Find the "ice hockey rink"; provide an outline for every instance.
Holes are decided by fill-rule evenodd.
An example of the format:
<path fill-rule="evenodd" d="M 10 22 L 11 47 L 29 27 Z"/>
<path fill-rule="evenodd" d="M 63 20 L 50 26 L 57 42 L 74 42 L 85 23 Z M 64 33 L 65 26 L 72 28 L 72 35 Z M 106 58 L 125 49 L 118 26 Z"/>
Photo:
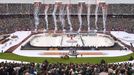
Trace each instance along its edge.
<path fill-rule="evenodd" d="M 21 46 L 22 46 L 26 44 L 26 43 L 32 39 L 33 39 L 33 36 L 31 37 L 20 45 L 19 47 L 18 45 L 18 49 L 17 47 L 13 52 L 15 54 L 23 56 L 36 57 L 61 57 L 63 55 L 68 53 L 70 51 L 68 50 L 48 50 L 50 51 L 46 50 L 21 50 Z M 127 55 L 133 52 L 130 50 L 78 50 L 77 52 L 79 53 L 78 57 L 111 57 L 122 56 Z M 5 51 L 9 48 L 17 44 L 18 44 L 28 36 L 32 33 L 29 31 L 18 31 L 14 33 L 11 34 L 13 35 L 17 35 L 18 37 L 19 38 L 12 39 L 4 44 L 1 44 L 0 46 L 1 50 Z M 48 40 L 43 42 L 43 43 L 48 41 L 49 42 L 53 42 L 52 44 L 46 44 L 49 45 L 54 45 L 54 42 L 55 44 L 58 43 L 58 45 L 62 46 L 59 41 L 57 42 L 56 42 L 54 40 L 54 38 L 52 38 L 53 40 L 51 40 L 51 41 L 47 39 Z M 71 39 L 70 36 L 68 39 L 67 36 L 64 36 L 64 39 L 66 39 L 62 42 L 65 44 L 62 45 L 70 46 L 70 42 L 69 44 L 65 43 L 64 43 L 65 40 L 66 42 Z M 73 38 L 74 39 L 80 42 L 78 43 L 81 45 L 83 44 L 80 41 L 80 36 L 76 36 L 78 37 Z M 63 36 L 60 36 L 55 39 L 60 40 L 63 38 Z M 107 45 L 111 45 L 113 44 L 108 42 L 109 44 Z M 88 37 L 85 38 L 86 37 L 84 37 L 86 41 Z M 111 33 L 115 33 L 117 32 L 113 32 Z M 126 42 L 127 43 L 130 41 Z M 87 44 L 89 43 L 84 43 Z M 46 38 L 48 38 L 47 36 Z M 44 37 L 44 34 L 43 35 Z"/>

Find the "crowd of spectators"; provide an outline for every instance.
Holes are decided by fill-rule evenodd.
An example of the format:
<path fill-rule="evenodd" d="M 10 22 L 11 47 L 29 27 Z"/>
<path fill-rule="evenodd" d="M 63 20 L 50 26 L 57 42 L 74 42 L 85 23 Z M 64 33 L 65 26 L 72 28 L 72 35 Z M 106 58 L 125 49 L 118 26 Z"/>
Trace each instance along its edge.
<path fill-rule="evenodd" d="M 76 64 L 72 63 L 68 64 L 58 63 L 53 64 L 46 61 L 41 64 L 29 63 L 31 64 L 13 63 L 0 63 L 0 75 L 30 75 L 28 74 L 37 75 L 103 75 L 101 74 L 110 75 L 134 75 L 134 64 L 129 63 L 119 64 L 105 64 L 107 63 L 99 64 Z M 34 15 L 33 17 L 34 10 L 34 6 L 31 4 L 0 4 L 0 34 L 11 33 L 15 31 L 22 30 L 31 30 L 31 31 L 35 29 L 34 22 Z M 134 11 L 134 5 L 132 4 L 112 4 L 108 5 L 108 15 L 106 23 L 107 27 L 106 25 L 108 31 L 115 30 L 121 30 L 129 32 L 134 33 L 134 17 L 133 19 Z M 71 15 L 71 22 L 73 26 L 73 29 L 77 31 L 79 27 L 79 20 L 77 15 L 75 15 L 76 12 L 77 14 L 78 10 L 78 5 L 73 4 L 70 7 L 71 14 L 74 14 L 74 15 Z M 54 27 L 53 16 L 51 15 L 52 11 L 53 13 L 54 5 L 49 5 L 48 15 L 49 13 L 48 20 L 49 29 L 54 29 Z M 83 5 L 82 24 L 82 30 L 87 30 L 87 16 L 84 14 L 87 14 L 87 9 L 86 5 Z M 38 26 L 39 29 L 44 28 L 45 26 L 44 9 L 45 4 L 44 6 L 41 6 L 40 13 L 41 15 L 39 16 L 40 20 L 40 24 Z M 91 16 L 90 23 L 91 29 L 94 29 L 95 27 L 95 19 L 94 15 L 95 9 L 95 5 L 91 5 Z M 104 29 L 103 28 L 103 23 L 102 18 L 103 17 L 99 16 L 98 21 L 98 23 L 97 23 L 100 30 Z M 56 16 L 57 20 L 58 28 L 63 28 L 59 19 L 59 15 Z M 67 17 L 66 14 L 64 18 L 65 20 L 65 28 L 69 30 L 69 26 L 67 22 Z M 98 12 L 102 14 L 103 13 L 99 10 L 101 9 L 100 7 Z"/>
<path fill-rule="evenodd" d="M 18 30 L 31 30 L 31 31 L 35 29 L 34 18 L 34 14 L 33 16 L 34 10 L 34 5 L 32 4 L 0 4 L 0 34 L 11 33 Z M 133 10 L 134 5 L 130 4 L 109 4 L 108 7 L 108 14 L 106 22 L 106 25 L 107 31 L 116 30 L 125 30 L 125 31 L 133 33 L 134 31 L 134 27 L 133 22 L 134 24 L 133 14 L 134 8 Z M 70 13 L 73 14 L 69 17 L 71 17 L 71 22 L 74 30 L 77 31 L 79 28 L 79 21 L 77 13 L 78 11 L 78 6 L 80 6 L 80 4 L 76 5 L 77 4 L 74 4 L 70 5 Z M 51 14 L 52 14 L 54 7 L 54 5 L 53 4 L 49 4 L 48 15 L 48 24 L 49 30 L 54 30 L 54 20 Z M 38 25 L 38 29 L 44 29 L 46 26 L 44 12 L 45 6 L 43 3 L 40 7 L 40 14 L 39 18 L 40 20 L 40 24 Z M 83 4 L 82 3 L 83 8 L 82 13 L 82 29 L 80 30 L 87 31 L 87 14 L 87 5 Z M 91 29 L 95 29 L 95 15 L 94 15 L 96 5 L 91 5 L 91 9 L 90 24 Z M 99 28 L 99 30 L 103 30 L 103 23 L 102 16 L 100 16 L 99 15 L 97 24 Z M 62 25 L 59 18 L 59 15 L 57 15 L 56 18 L 57 20 L 58 30 L 62 30 Z M 69 25 L 67 20 L 67 16 L 65 15 L 64 14 L 65 24 L 65 29 L 69 30 Z M 66 5 L 59 5 L 56 13 L 59 14 L 60 6 L 65 6 L 66 8 Z M 100 6 L 99 9 L 98 14 L 102 14 L 102 11 Z M 65 14 L 66 13 L 66 9 L 64 9 Z"/>
<path fill-rule="evenodd" d="M 34 5 L 32 4 L 14 4 L 10 3 L 8 4 L 0 4 L 0 10 L 1 8 L 0 13 L 1 14 L 33 14 L 34 10 Z M 130 15 L 128 14 L 133 15 L 134 13 L 133 13 L 134 11 L 134 5 L 132 4 L 110 4 L 106 7 L 108 7 L 108 14 L 115 14 L 120 15 L 124 14 L 125 15 L 127 14 Z M 83 14 L 87 14 L 87 4 L 83 3 L 79 3 L 80 4 L 70 4 L 70 13 L 75 14 L 79 13 L 78 12 L 78 7 L 82 4 L 83 10 L 82 9 Z M 54 5 L 53 4 L 49 4 L 49 8 L 48 13 L 51 14 L 52 14 L 54 9 Z M 40 7 L 40 14 L 44 14 L 44 11 L 46 4 L 41 4 Z M 91 14 L 94 14 L 96 6 L 96 5 L 93 4 L 90 6 L 91 10 Z M 58 8 L 57 10 L 58 12 L 55 12 L 58 14 L 59 13 L 60 7 L 67 6 L 66 4 L 58 4 Z M 98 13 L 101 13 L 102 12 L 101 7 L 100 5 Z"/>
<path fill-rule="evenodd" d="M 134 73 L 134 64 L 132 63 L 128 63 L 112 64 L 106 64 L 106 63 L 103 59 L 100 64 L 93 64 L 85 63 L 79 64 L 71 63 L 67 64 L 61 63 L 49 63 L 46 59 L 44 62 L 39 64 L 31 63 L 13 63 L 1 62 L 0 65 L 0 74 L 3 75 L 133 75 Z"/>
<path fill-rule="evenodd" d="M 0 16 L 0 34 L 5 33 L 10 33 L 20 30 L 31 30 L 31 31 L 35 29 L 34 20 L 33 16 L 27 16 L 29 15 L 24 16 L 20 16 L 20 15 L 18 16 Z M 116 16 L 108 16 L 107 18 L 106 25 L 107 31 L 116 30 L 116 31 L 119 30 L 125 31 L 124 30 L 128 32 L 134 33 L 134 27 L 133 22 L 134 24 L 134 18 L 127 16 L 129 17 L 125 17 L 121 16 L 122 17 Z M 78 16 L 74 15 L 75 16 L 71 16 L 71 20 L 73 28 L 73 30 L 77 31 L 79 27 L 79 21 Z M 83 14 L 82 19 L 82 29 L 83 31 L 85 30 L 86 32 L 88 27 L 87 22 L 87 16 L 84 16 Z M 48 23 L 49 27 L 48 25 L 49 30 L 54 30 L 54 23 L 53 18 L 54 17 L 50 16 L 48 18 Z M 40 24 L 38 25 L 38 29 L 44 29 L 46 26 L 44 16 L 41 16 L 40 19 Z M 103 30 L 103 21 L 102 23 L 103 19 L 100 17 L 98 18 L 98 22 L 97 24 L 99 28 L 99 30 Z M 90 21 L 90 25 L 91 29 L 95 29 L 95 18 L 92 16 L 91 15 Z M 57 18 L 58 30 L 62 30 L 62 25 L 60 21 L 59 22 L 59 18 L 57 15 Z M 65 18 L 65 29 L 68 29 L 69 31 L 69 26 L 66 16 Z"/>

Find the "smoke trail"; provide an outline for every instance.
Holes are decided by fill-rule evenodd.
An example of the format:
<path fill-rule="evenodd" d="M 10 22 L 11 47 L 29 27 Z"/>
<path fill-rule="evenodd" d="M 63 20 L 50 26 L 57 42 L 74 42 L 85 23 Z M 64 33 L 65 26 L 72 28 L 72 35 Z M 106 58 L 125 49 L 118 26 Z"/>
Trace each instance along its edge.
<path fill-rule="evenodd" d="M 49 6 L 46 6 L 45 11 L 44 10 L 45 16 L 46 26 L 46 30 L 48 30 L 48 16 L 47 11 L 48 13 Z"/>
<path fill-rule="evenodd" d="M 57 31 L 57 22 L 55 13 L 56 13 L 57 8 L 57 4 L 55 4 L 53 13 L 52 14 L 54 19 L 54 23 L 55 27 L 54 32 Z"/>
<path fill-rule="evenodd" d="M 82 4 L 80 4 L 79 11 L 78 12 L 79 24 L 80 22 L 78 32 L 80 32 L 81 31 L 82 23 L 81 12 L 82 14 Z"/>
<path fill-rule="evenodd" d="M 99 4 L 96 5 L 95 14 L 95 26 L 98 31 L 97 21 L 98 23 L 98 12 Z"/>
<path fill-rule="evenodd" d="M 103 19 L 103 29 L 104 27 L 103 31 L 105 34 L 106 30 L 106 24 L 107 12 L 105 5 L 104 7 L 102 7 Z"/>
<path fill-rule="evenodd" d="M 65 29 L 65 25 L 64 14 L 64 6 L 62 6 L 60 10 L 60 15 L 59 16 L 61 23 L 63 31 L 65 31 L 64 27 Z"/>
<path fill-rule="evenodd" d="M 35 26 L 35 30 L 36 32 L 39 24 L 39 6 L 40 5 L 36 4 L 34 10 L 34 14 Z"/>
<path fill-rule="evenodd" d="M 87 19 L 88 25 L 87 23 L 88 27 L 88 33 L 90 30 L 90 4 L 88 4 L 87 7 L 88 7 L 87 14 Z"/>
<path fill-rule="evenodd" d="M 71 21 L 70 16 L 69 6 L 66 7 L 67 11 L 67 17 L 68 23 L 70 27 L 70 31 L 72 31 L 73 30 Z"/>

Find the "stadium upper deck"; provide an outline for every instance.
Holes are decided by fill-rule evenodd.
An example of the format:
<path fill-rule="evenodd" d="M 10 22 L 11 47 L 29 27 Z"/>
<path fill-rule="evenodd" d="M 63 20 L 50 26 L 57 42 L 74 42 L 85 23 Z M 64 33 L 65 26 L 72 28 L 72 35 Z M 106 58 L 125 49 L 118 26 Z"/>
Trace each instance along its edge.
<path fill-rule="evenodd" d="M 40 16 L 39 17 L 40 21 L 39 28 L 44 28 L 45 22 L 45 18 L 44 20 L 45 15 L 44 11 L 46 6 L 48 5 L 49 7 L 47 14 L 48 12 L 48 18 L 49 28 L 52 29 L 53 29 L 54 22 L 52 14 L 53 14 L 54 7 L 54 3 L 58 1 L 60 1 L 63 3 L 59 6 L 64 6 L 64 8 L 68 5 L 65 4 L 70 2 L 71 7 L 70 9 L 71 21 L 76 31 L 79 25 L 78 12 L 78 7 L 81 6 L 77 3 L 81 2 L 85 2 L 85 4 L 83 4 L 83 9 L 81 14 L 83 23 L 83 30 L 85 30 L 87 23 L 87 4 L 88 2 L 91 3 L 90 12 L 91 17 L 90 24 L 91 22 L 91 27 L 94 27 L 95 19 L 95 18 L 96 0 L 4 0 L 0 0 L 0 33 L 10 33 L 19 30 L 34 30 L 34 2 L 41 2 L 39 13 Z M 125 30 L 129 32 L 134 32 L 134 24 L 133 26 L 134 20 L 134 0 L 101 0 L 107 3 L 107 23 L 107 30 Z M 101 7 L 99 7 L 98 12 L 99 17 L 98 18 L 98 23 L 101 30 L 103 26 L 101 25 L 103 24 L 102 17 L 102 12 Z M 55 13 L 56 13 L 57 17 L 57 24 L 61 25 L 60 19 L 58 19 L 60 7 L 59 7 Z M 67 19 L 65 16 L 65 25 L 68 26 Z M 64 9 L 65 14 L 66 17 L 66 9 Z"/>
<path fill-rule="evenodd" d="M 0 3 L 28 3 L 33 4 L 35 2 L 39 2 L 47 4 L 53 4 L 58 1 L 62 2 L 64 4 L 69 4 L 67 3 L 73 4 L 77 4 L 82 1 L 83 2 L 87 3 L 86 4 L 90 3 L 91 4 L 96 4 L 96 0 L 0 0 Z M 104 1 L 108 4 L 134 4 L 134 0 L 101 0 L 99 1 Z"/>

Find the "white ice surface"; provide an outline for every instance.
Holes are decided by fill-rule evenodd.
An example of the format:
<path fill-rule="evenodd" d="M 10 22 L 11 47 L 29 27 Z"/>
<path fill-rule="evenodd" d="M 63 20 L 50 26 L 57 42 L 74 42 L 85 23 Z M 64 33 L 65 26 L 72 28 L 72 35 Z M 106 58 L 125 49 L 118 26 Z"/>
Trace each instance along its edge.
<path fill-rule="evenodd" d="M 11 36 L 15 35 L 19 38 L 13 38 L 8 41 L 5 43 L 0 45 L 0 51 L 2 52 L 3 51 L 4 52 L 11 47 L 18 44 L 19 43 L 23 40 L 32 33 L 30 32 L 32 31 L 19 31 L 12 33 Z M 10 37 L 9 36 L 9 38 L 10 38 Z"/>
<path fill-rule="evenodd" d="M 129 33 L 122 31 L 111 31 L 111 34 L 115 37 L 122 41 L 124 43 L 128 45 L 132 45 L 130 44 L 131 42 L 134 47 L 134 34 Z"/>
<path fill-rule="evenodd" d="M 61 50 L 57 51 L 56 49 L 56 51 L 52 50 L 53 51 L 41 50 L 20 50 L 21 46 L 24 46 L 28 41 L 32 39 L 32 37 L 31 37 L 27 40 L 21 45 L 12 53 L 14 53 L 18 55 L 26 56 L 33 57 L 60 57 L 60 55 L 44 55 L 40 53 L 49 52 L 57 52 L 61 53 L 65 52 L 69 52 L 70 51 L 65 51 Z M 121 56 L 126 55 L 132 53 L 132 51 L 130 50 L 126 50 L 128 51 L 124 50 L 120 51 L 121 50 L 98 50 L 100 51 L 94 50 L 78 50 L 78 52 L 85 52 L 90 53 L 91 52 L 95 53 L 96 52 L 100 52 L 104 54 L 105 55 L 83 55 L 82 57 L 112 57 Z M 8 41 L 6 46 L 3 47 L 5 48 L 2 48 L 3 46 L 0 47 L 0 49 L 6 50 L 6 49 L 10 48 L 10 47 L 15 45 L 19 43 L 23 40 L 32 33 L 29 31 L 18 31 L 14 33 L 11 35 L 16 35 L 19 37 L 16 39 L 11 40 L 13 41 Z M 78 55 L 78 57 L 81 57 L 81 56 L 82 55 Z M 76 37 L 76 39 L 79 39 L 79 37 Z M 11 44 L 8 43 L 12 42 L 11 43 Z"/>

